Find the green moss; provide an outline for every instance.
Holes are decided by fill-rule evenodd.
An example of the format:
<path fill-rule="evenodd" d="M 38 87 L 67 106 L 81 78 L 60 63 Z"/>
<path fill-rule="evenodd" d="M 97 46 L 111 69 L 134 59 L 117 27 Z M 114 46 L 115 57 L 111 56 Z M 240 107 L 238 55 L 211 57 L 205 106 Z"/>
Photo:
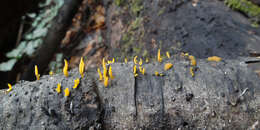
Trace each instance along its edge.
<path fill-rule="evenodd" d="M 130 6 L 132 12 L 135 16 L 136 15 L 143 9 L 143 5 L 142 0 L 132 0 L 131 2 L 131 6 L 130 4 L 131 8 Z"/>
<path fill-rule="evenodd" d="M 125 2 L 125 0 L 114 0 L 115 5 L 120 6 L 122 6 Z"/>
<path fill-rule="evenodd" d="M 225 2 L 227 5 L 227 6 L 232 8 L 233 9 L 241 11 L 248 15 L 248 16 L 253 17 L 260 16 L 260 7 L 247 0 L 225 0 Z"/>

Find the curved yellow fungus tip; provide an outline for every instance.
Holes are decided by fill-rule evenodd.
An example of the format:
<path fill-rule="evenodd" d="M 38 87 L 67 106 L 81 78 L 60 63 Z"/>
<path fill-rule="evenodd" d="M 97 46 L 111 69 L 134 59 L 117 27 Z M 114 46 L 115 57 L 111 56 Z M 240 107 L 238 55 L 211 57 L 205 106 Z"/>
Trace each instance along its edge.
<path fill-rule="evenodd" d="M 85 64 L 84 63 L 83 57 L 82 56 L 80 62 L 79 67 L 79 71 L 82 78 L 84 77 Z"/>
<path fill-rule="evenodd" d="M 112 63 L 114 63 L 115 62 L 115 58 L 113 58 Z"/>
<path fill-rule="evenodd" d="M 143 68 L 141 73 L 144 75 L 145 75 L 145 68 Z"/>
<path fill-rule="evenodd" d="M 40 78 L 40 74 L 38 72 L 38 68 L 36 64 L 35 67 L 35 75 L 37 80 L 41 79 Z"/>
<path fill-rule="evenodd" d="M 114 79 L 114 77 L 112 73 L 112 68 L 110 64 L 109 69 L 109 75 L 110 79 Z"/>
<path fill-rule="evenodd" d="M 189 57 L 191 65 L 194 66 L 196 66 L 196 60 L 194 56 L 190 55 Z"/>
<path fill-rule="evenodd" d="M 129 63 L 128 62 L 127 58 L 124 59 L 125 63 Z"/>
<path fill-rule="evenodd" d="M 218 62 L 222 60 L 223 59 L 217 56 L 211 56 L 213 57 L 208 57 L 207 60 L 209 61 L 213 61 Z"/>
<path fill-rule="evenodd" d="M 189 56 L 189 53 L 186 53 L 183 55 L 188 56 Z"/>
<path fill-rule="evenodd" d="M 165 72 L 166 71 L 172 68 L 173 66 L 174 65 L 170 63 L 166 63 L 164 67 Z"/>
<path fill-rule="evenodd" d="M 145 62 L 148 63 L 149 62 L 149 58 L 146 58 Z"/>
<path fill-rule="evenodd" d="M 66 59 L 64 59 L 64 65 L 63 72 L 66 77 L 68 77 L 68 63 Z"/>
<path fill-rule="evenodd" d="M 161 54 L 160 53 L 160 49 L 158 49 L 157 58 L 157 59 L 158 62 L 162 62 Z"/>
<path fill-rule="evenodd" d="M 193 78 L 194 76 L 194 71 L 193 67 L 190 67 L 190 73 Z"/>
<path fill-rule="evenodd" d="M 75 90 L 78 86 L 80 82 L 80 79 L 78 78 L 74 80 L 74 85 L 73 87 Z"/>
<path fill-rule="evenodd" d="M 155 71 L 155 76 L 159 76 L 159 72 L 157 71 Z"/>
<path fill-rule="evenodd" d="M 103 79 L 102 74 L 99 68 L 97 69 L 99 76 L 99 80 L 102 81 Z"/>
<path fill-rule="evenodd" d="M 142 57 L 141 59 L 140 57 L 139 65 L 141 66 L 143 63 Z"/>
<path fill-rule="evenodd" d="M 66 88 L 64 91 L 64 96 L 67 97 L 71 94 L 70 93 L 69 88 Z"/>
<path fill-rule="evenodd" d="M 9 92 L 12 90 L 12 86 L 9 82 L 8 85 L 9 89 L 6 91 Z"/>
<path fill-rule="evenodd" d="M 138 64 L 137 61 L 138 63 L 137 58 L 139 56 L 135 56 L 134 59 L 134 63 L 137 64 Z"/>
<path fill-rule="evenodd" d="M 135 75 L 134 73 L 134 77 L 137 77 L 138 76 L 137 72 Z"/>
<path fill-rule="evenodd" d="M 136 74 L 137 70 L 137 68 L 135 64 L 133 68 L 133 73 Z"/>
<path fill-rule="evenodd" d="M 50 71 L 49 74 L 51 76 L 53 76 L 53 71 Z"/>
<path fill-rule="evenodd" d="M 167 50 L 166 55 L 170 60 L 170 54 Z"/>
<path fill-rule="evenodd" d="M 57 85 L 56 92 L 59 93 L 61 92 L 61 84 L 59 82 Z"/>
<path fill-rule="evenodd" d="M 107 87 L 108 85 L 108 77 L 106 77 L 108 76 L 104 77 L 104 86 Z"/>

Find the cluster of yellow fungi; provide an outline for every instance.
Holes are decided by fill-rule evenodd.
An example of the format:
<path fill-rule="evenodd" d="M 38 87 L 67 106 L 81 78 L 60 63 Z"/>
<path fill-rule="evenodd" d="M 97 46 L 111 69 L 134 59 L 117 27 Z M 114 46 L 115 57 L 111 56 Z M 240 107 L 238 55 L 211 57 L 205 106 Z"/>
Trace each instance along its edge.
<path fill-rule="evenodd" d="M 102 61 L 103 75 L 99 67 L 97 70 L 99 76 L 99 80 L 102 81 L 103 81 L 105 87 L 107 87 L 109 83 L 109 79 L 112 80 L 115 78 L 112 71 L 112 67 L 111 64 L 115 62 L 115 58 L 114 57 L 111 61 L 109 60 L 108 59 L 107 63 L 104 57 Z M 145 75 L 146 70 L 145 69 L 143 66 L 143 59 L 141 58 L 140 57 L 138 62 L 138 56 L 135 56 L 133 59 L 134 64 L 133 67 L 133 71 L 134 77 L 137 77 L 138 76 L 138 72 L 137 67 L 138 65 L 139 72 L 143 75 Z M 197 64 L 195 57 L 186 53 L 184 53 L 180 54 L 186 57 L 190 60 L 190 73 L 193 78 L 194 76 L 194 68 L 196 68 Z M 79 72 L 82 78 L 84 77 L 85 65 L 83 58 L 84 57 L 81 57 L 79 67 Z M 63 71 L 64 76 L 67 77 L 69 76 L 68 69 L 68 62 L 65 58 L 64 60 L 64 64 Z M 212 56 L 207 58 L 208 61 L 213 61 L 218 62 L 222 60 L 220 57 L 216 56 Z M 164 71 L 166 71 L 170 70 L 173 66 L 173 64 L 171 63 L 165 63 L 164 67 Z M 161 56 L 160 48 L 159 50 L 158 48 L 157 56 L 157 60 L 160 64 L 161 63 L 163 59 Z M 78 78 L 74 80 L 74 84 L 73 88 L 75 89 L 79 86 L 80 80 L 80 78 Z M 39 74 L 37 65 L 35 65 L 35 76 L 38 81 L 40 78 L 40 74 Z M 70 95 L 70 91 L 69 88 L 65 88 L 64 91 L 64 96 L 67 97 Z M 61 93 L 61 83 L 58 83 L 56 89 L 55 89 L 58 94 Z M 154 74 L 156 76 L 164 76 L 164 74 L 157 71 L 155 71 Z M 12 85 L 8 83 L 8 85 L 9 89 L 5 91 L 9 93 L 12 89 Z M 170 54 L 167 50 L 166 55 L 166 56 L 169 60 L 171 58 Z M 128 59 L 126 58 L 125 57 L 124 61 L 127 65 L 128 62 Z M 146 58 L 144 63 L 148 63 L 150 59 Z M 53 75 L 53 71 L 50 71 L 49 74 L 51 76 Z"/>

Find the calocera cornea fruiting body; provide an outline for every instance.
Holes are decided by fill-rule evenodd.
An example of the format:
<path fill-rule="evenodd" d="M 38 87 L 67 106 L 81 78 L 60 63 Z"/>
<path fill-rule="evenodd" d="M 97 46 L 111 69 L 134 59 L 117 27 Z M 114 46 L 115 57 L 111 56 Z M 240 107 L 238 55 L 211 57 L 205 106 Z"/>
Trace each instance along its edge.
<path fill-rule="evenodd" d="M 139 56 L 135 56 L 134 59 L 134 64 L 138 64 L 137 57 Z"/>
<path fill-rule="evenodd" d="M 192 66 L 196 66 L 196 60 L 194 56 L 190 55 L 189 54 L 190 63 Z"/>
<path fill-rule="evenodd" d="M 102 73 L 101 72 L 99 68 L 97 69 L 99 76 L 99 80 L 102 81 L 103 79 Z"/>
<path fill-rule="evenodd" d="M 143 68 L 141 73 L 144 75 L 145 75 L 145 68 Z"/>
<path fill-rule="evenodd" d="M 69 88 L 66 88 L 64 91 L 64 96 L 67 97 L 71 94 L 70 93 Z"/>
<path fill-rule="evenodd" d="M 103 57 L 102 67 L 103 65 L 103 77 L 107 77 L 107 71 L 105 59 Z"/>
<path fill-rule="evenodd" d="M 82 79 L 84 76 L 85 65 L 84 62 L 83 57 L 81 57 L 79 67 L 79 71 Z"/>
<path fill-rule="evenodd" d="M 66 78 L 67 76 L 68 78 L 68 63 L 66 59 L 64 59 L 64 63 L 63 72 Z"/>
<path fill-rule="evenodd" d="M 195 74 L 194 73 L 194 68 L 192 67 L 190 67 L 190 73 L 193 78 Z"/>
<path fill-rule="evenodd" d="M 164 67 L 165 72 L 166 71 L 172 68 L 173 66 L 174 65 L 170 63 L 166 63 Z"/>
<path fill-rule="evenodd" d="M 114 77 L 112 73 L 112 68 L 110 64 L 109 69 L 109 75 L 110 79 L 114 79 Z"/>
<path fill-rule="evenodd" d="M 126 58 L 124 59 L 125 63 L 128 63 L 128 59 Z"/>
<path fill-rule="evenodd" d="M 51 76 L 53 76 L 53 71 L 50 71 L 49 74 Z"/>
<path fill-rule="evenodd" d="M 35 75 L 37 80 L 41 79 L 40 78 L 40 74 L 38 72 L 38 68 L 36 64 L 35 67 Z"/>
<path fill-rule="evenodd" d="M 217 56 L 211 56 L 213 57 L 208 57 L 207 60 L 210 61 L 211 61 L 219 62 L 223 59 Z"/>
<path fill-rule="evenodd" d="M 133 68 L 133 73 L 136 74 L 137 70 L 137 68 L 135 64 Z"/>
<path fill-rule="evenodd" d="M 162 62 L 161 54 L 160 53 L 160 49 L 158 49 L 157 58 L 157 59 L 158 62 Z"/>
<path fill-rule="evenodd" d="M 107 76 L 105 77 L 104 78 L 104 86 L 107 87 L 108 86 L 108 82 L 109 78 Z"/>
<path fill-rule="evenodd" d="M 61 91 L 61 84 L 59 82 L 57 85 L 57 88 L 55 89 L 57 93 L 60 93 Z"/>
<path fill-rule="evenodd" d="M 170 54 L 167 50 L 166 55 L 170 60 Z"/>
<path fill-rule="evenodd" d="M 145 62 L 148 63 L 149 62 L 149 58 L 146 58 Z"/>
<path fill-rule="evenodd" d="M 8 90 L 5 90 L 8 92 L 12 91 L 12 86 L 9 82 L 8 85 Z"/>
<path fill-rule="evenodd" d="M 154 74 L 156 75 L 154 76 L 159 76 L 159 72 L 157 71 L 156 70 Z"/>
<path fill-rule="evenodd" d="M 80 79 L 78 78 L 74 80 L 74 85 L 73 87 L 75 90 L 78 86 L 80 82 Z"/>
<path fill-rule="evenodd" d="M 140 57 L 139 63 L 140 67 L 143 63 L 143 61 Z"/>

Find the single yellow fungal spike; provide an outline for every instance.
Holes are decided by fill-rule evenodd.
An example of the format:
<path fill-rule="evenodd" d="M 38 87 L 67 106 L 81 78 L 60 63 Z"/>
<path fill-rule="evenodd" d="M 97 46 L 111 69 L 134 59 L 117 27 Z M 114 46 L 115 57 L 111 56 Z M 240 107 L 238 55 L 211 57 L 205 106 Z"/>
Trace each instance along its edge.
<path fill-rule="evenodd" d="M 209 61 L 213 61 L 218 62 L 222 60 L 223 59 L 217 56 L 211 56 L 213 57 L 208 57 L 207 60 Z"/>
<path fill-rule="evenodd" d="M 79 71 L 82 78 L 84 77 L 85 64 L 84 63 L 83 57 L 82 56 L 80 62 L 79 67 Z"/>
<path fill-rule="evenodd" d="M 194 56 L 190 55 L 189 58 L 192 66 L 196 66 L 196 60 Z"/>
<path fill-rule="evenodd" d="M 109 69 L 109 75 L 110 79 L 114 79 L 114 77 L 112 73 L 112 68 L 110 64 Z"/>
<path fill-rule="evenodd" d="M 12 90 L 12 86 L 9 82 L 8 85 L 9 89 L 6 91 L 9 92 Z"/>
<path fill-rule="evenodd" d="M 53 76 L 53 71 L 50 71 L 49 74 L 51 76 Z"/>
<path fill-rule="evenodd" d="M 56 92 L 59 93 L 61 92 L 61 84 L 59 82 L 57 85 Z"/>
<path fill-rule="evenodd" d="M 108 85 L 108 77 L 106 77 L 108 76 L 104 77 L 104 86 L 107 87 Z"/>
<path fill-rule="evenodd" d="M 166 63 L 164 67 L 165 72 L 166 71 L 172 68 L 173 66 L 174 65 L 170 63 Z"/>
<path fill-rule="evenodd" d="M 161 54 L 160 53 L 160 49 L 158 49 L 157 58 L 158 62 L 162 62 Z"/>
<path fill-rule="evenodd" d="M 145 75 L 145 68 L 142 69 L 142 74 Z"/>
<path fill-rule="evenodd" d="M 134 59 L 134 63 L 137 64 L 138 64 L 137 61 L 138 63 L 137 58 L 139 56 L 135 56 Z"/>
<path fill-rule="evenodd" d="M 106 69 L 106 62 L 104 58 L 103 57 L 102 63 L 103 69 Z"/>
<path fill-rule="evenodd" d="M 63 72 L 66 77 L 68 77 L 68 63 L 66 59 L 64 59 L 64 65 Z"/>
<path fill-rule="evenodd" d="M 103 68 L 103 77 L 107 77 L 107 71 L 105 59 L 103 57 L 103 64 L 102 62 Z"/>
<path fill-rule="evenodd" d="M 115 58 L 113 58 L 112 63 L 114 63 L 115 62 Z"/>
<path fill-rule="evenodd" d="M 141 66 L 143 63 L 142 57 L 141 59 L 140 57 L 139 65 Z"/>
<path fill-rule="evenodd" d="M 166 55 L 170 60 L 170 54 L 167 50 Z"/>
<path fill-rule="evenodd" d="M 142 67 L 140 65 L 139 70 L 141 73 L 142 71 Z"/>
<path fill-rule="evenodd" d="M 149 58 L 146 58 L 145 62 L 148 63 L 149 62 Z"/>
<path fill-rule="evenodd" d="M 137 70 L 137 68 L 135 64 L 133 68 L 133 73 L 136 74 Z"/>
<path fill-rule="evenodd" d="M 99 76 L 99 80 L 102 81 L 103 79 L 102 74 L 99 68 L 97 69 Z"/>
<path fill-rule="evenodd" d="M 157 71 L 155 71 L 155 76 L 159 76 L 159 72 Z"/>
<path fill-rule="evenodd" d="M 193 67 L 190 67 L 190 73 L 193 78 L 194 76 L 194 71 Z"/>
<path fill-rule="evenodd" d="M 38 72 L 38 68 L 36 64 L 35 67 L 35 75 L 37 80 L 41 79 L 40 78 L 40 74 Z"/>
<path fill-rule="evenodd" d="M 74 85 L 73 87 L 75 90 L 78 86 L 80 82 L 80 79 L 78 78 L 74 80 Z"/>
<path fill-rule="evenodd" d="M 135 75 L 134 73 L 134 77 L 137 77 L 138 76 L 137 72 Z"/>
<path fill-rule="evenodd" d="M 64 96 L 67 97 L 71 94 L 70 93 L 69 88 L 66 88 L 64 91 Z"/>
<path fill-rule="evenodd" d="M 189 56 L 189 53 L 186 53 L 183 55 L 188 56 Z"/>
<path fill-rule="evenodd" d="M 124 61 L 126 62 L 124 63 L 128 63 L 128 61 L 126 57 Z"/>

